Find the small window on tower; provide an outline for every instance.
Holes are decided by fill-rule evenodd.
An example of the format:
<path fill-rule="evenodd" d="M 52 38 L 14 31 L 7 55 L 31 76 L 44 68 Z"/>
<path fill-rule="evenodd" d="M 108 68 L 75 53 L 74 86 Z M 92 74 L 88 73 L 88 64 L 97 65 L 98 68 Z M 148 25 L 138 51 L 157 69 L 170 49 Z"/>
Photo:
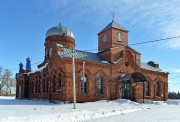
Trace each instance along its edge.
<path fill-rule="evenodd" d="M 122 34 L 120 33 L 118 33 L 118 41 L 122 41 Z"/>
<path fill-rule="evenodd" d="M 49 57 L 48 50 L 46 50 L 45 53 L 45 58 L 48 58 Z"/>
<path fill-rule="evenodd" d="M 50 48 L 49 51 L 49 57 L 51 57 L 52 53 L 52 48 Z"/>
<path fill-rule="evenodd" d="M 103 42 L 107 42 L 107 35 L 105 33 L 103 36 Z"/>

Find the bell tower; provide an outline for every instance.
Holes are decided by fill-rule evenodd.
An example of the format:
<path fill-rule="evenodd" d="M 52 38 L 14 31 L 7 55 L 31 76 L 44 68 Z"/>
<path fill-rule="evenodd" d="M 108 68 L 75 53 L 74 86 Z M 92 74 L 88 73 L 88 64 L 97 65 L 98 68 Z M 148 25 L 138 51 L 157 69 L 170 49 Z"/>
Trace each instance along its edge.
<path fill-rule="evenodd" d="M 100 56 L 104 59 L 110 62 L 114 62 L 115 61 L 119 58 L 118 53 L 120 53 L 128 44 L 128 31 L 113 20 L 103 29 L 103 30 L 98 33 L 98 51 Z"/>

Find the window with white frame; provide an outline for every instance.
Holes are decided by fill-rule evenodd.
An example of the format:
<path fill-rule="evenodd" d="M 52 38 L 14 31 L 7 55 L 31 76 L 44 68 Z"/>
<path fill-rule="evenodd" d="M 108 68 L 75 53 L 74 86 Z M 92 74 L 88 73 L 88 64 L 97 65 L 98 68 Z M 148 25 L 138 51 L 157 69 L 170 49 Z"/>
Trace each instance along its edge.
<path fill-rule="evenodd" d="M 49 57 L 49 53 L 47 49 L 45 52 L 45 58 L 48 58 Z"/>
<path fill-rule="evenodd" d="M 45 93 L 46 89 L 45 91 L 46 87 L 46 83 L 45 76 L 43 78 L 43 93 Z"/>
<path fill-rule="evenodd" d="M 103 42 L 107 42 L 107 34 L 104 34 L 103 37 Z"/>
<path fill-rule="evenodd" d="M 38 77 L 36 77 L 36 93 L 38 93 Z"/>
<path fill-rule="evenodd" d="M 103 79 L 101 75 L 99 76 L 98 77 L 98 85 L 97 83 L 98 90 L 98 94 L 102 94 L 103 92 Z"/>
<path fill-rule="evenodd" d="M 81 77 L 81 93 L 82 93 L 86 94 L 87 92 L 87 79 L 85 75 Z"/>
<path fill-rule="evenodd" d="M 118 36 L 118 41 L 122 41 L 122 35 L 119 31 Z"/>
<path fill-rule="evenodd" d="M 49 78 L 47 78 L 46 83 L 46 93 L 48 93 L 48 92 L 49 88 L 48 90 L 49 86 Z"/>
<path fill-rule="evenodd" d="M 156 92 L 156 96 L 160 96 L 159 89 L 160 91 L 160 86 L 158 81 L 157 81 L 155 86 Z"/>
<path fill-rule="evenodd" d="M 52 48 L 50 48 L 49 51 L 49 57 L 53 56 L 52 55 Z"/>
<path fill-rule="evenodd" d="M 149 81 L 146 81 L 146 96 L 149 96 Z"/>
<path fill-rule="evenodd" d="M 41 91 L 41 82 L 40 81 L 41 77 L 39 75 L 38 84 L 38 93 L 42 92 Z"/>

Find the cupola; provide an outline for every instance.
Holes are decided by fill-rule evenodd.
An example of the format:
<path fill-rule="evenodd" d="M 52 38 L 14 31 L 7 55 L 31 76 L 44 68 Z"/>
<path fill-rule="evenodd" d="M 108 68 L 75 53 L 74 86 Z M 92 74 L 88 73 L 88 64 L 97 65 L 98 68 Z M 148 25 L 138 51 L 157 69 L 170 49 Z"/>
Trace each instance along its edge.
<path fill-rule="evenodd" d="M 74 39 L 74 35 L 72 31 L 69 29 L 63 26 L 62 26 L 61 22 L 58 26 L 53 27 L 49 29 L 48 30 L 46 34 L 46 38 L 52 36 L 65 36 L 70 37 Z"/>
<path fill-rule="evenodd" d="M 23 71 L 23 66 L 22 61 L 19 65 L 19 73 L 22 73 Z"/>

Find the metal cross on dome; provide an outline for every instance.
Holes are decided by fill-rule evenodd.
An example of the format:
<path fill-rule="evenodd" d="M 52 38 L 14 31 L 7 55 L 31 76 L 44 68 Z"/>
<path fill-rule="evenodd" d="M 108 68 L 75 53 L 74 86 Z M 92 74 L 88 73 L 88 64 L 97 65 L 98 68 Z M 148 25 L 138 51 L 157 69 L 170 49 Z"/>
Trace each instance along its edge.
<path fill-rule="evenodd" d="M 114 20 L 115 16 L 114 10 L 111 14 L 112 14 L 112 20 Z"/>

